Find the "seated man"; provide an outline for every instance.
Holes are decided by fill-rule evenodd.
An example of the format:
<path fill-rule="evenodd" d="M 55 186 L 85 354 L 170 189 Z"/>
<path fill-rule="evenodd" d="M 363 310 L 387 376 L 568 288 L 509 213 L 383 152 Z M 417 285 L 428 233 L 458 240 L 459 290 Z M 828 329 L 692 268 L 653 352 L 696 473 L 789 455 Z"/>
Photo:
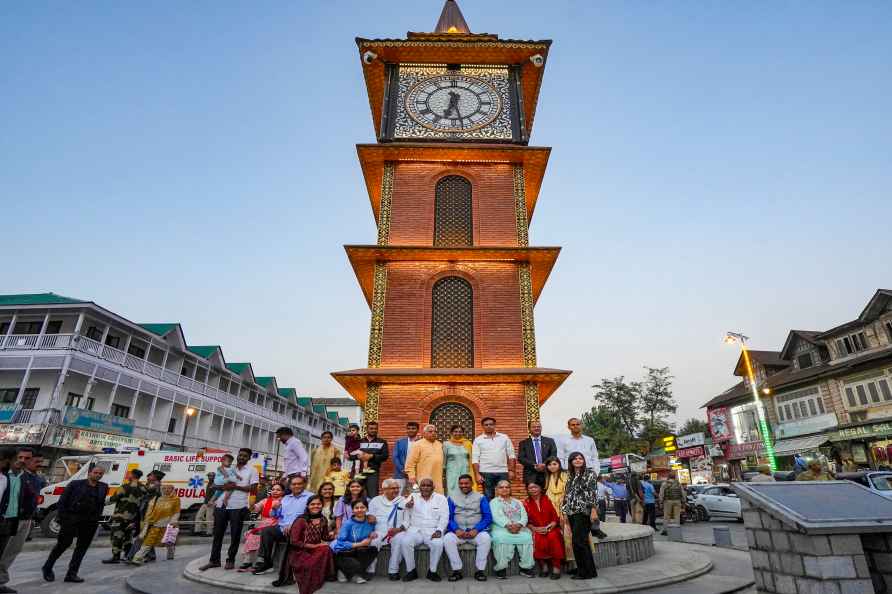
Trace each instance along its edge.
<path fill-rule="evenodd" d="M 459 542 L 476 544 L 475 571 L 474 578 L 479 581 L 486 581 L 486 565 L 491 546 L 491 540 L 488 532 L 492 519 L 488 500 L 478 492 L 472 490 L 472 477 L 465 473 L 458 478 L 459 494 L 455 494 L 448 499 L 449 509 L 449 517 L 448 532 L 444 539 L 444 546 L 452 571 L 448 581 L 457 581 L 463 578 L 462 563 L 458 549 Z"/>
<path fill-rule="evenodd" d="M 400 488 L 400 481 L 391 478 L 383 481 L 382 488 L 383 494 L 375 497 L 371 500 L 368 513 L 376 519 L 375 533 L 377 537 L 371 543 L 380 550 L 385 545 L 390 545 L 390 556 L 388 566 L 388 575 L 391 582 L 400 580 L 399 569 L 402 554 L 402 542 L 406 532 L 404 513 L 406 500 L 399 496 Z M 377 563 L 377 558 L 368 568 L 367 573 L 374 575 Z"/>
<path fill-rule="evenodd" d="M 413 493 L 406 505 L 409 527 L 402 541 L 402 556 L 405 562 L 407 573 L 403 578 L 405 582 L 416 580 L 418 576 L 415 566 L 415 547 L 420 544 L 428 545 L 430 552 L 427 579 L 438 583 L 441 579 L 437 571 L 444 544 L 444 537 L 449 519 L 449 506 L 447 498 L 442 494 L 434 492 L 434 481 L 429 478 L 422 478 L 419 484 L 420 493 Z"/>

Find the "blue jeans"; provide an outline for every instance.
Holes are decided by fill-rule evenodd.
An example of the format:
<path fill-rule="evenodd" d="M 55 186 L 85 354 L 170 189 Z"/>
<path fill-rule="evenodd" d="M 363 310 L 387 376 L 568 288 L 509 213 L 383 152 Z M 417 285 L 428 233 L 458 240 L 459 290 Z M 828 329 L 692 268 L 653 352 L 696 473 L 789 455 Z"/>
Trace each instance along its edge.
<path fill-rule="evenodd" d="M 495 488 L 498 483 L 503 480 L 508 480 L 508 473 L 481 473 L 484 483 L 484 493 L 487 499 L 493 499 L 495 496 Z"/>

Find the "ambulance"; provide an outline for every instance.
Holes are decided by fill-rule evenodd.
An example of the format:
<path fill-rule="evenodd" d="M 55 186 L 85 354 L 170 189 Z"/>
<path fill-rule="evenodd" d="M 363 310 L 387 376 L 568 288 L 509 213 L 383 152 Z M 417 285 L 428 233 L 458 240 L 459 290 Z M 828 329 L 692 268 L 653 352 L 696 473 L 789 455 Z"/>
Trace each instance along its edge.
<path fill-rule="evenodd" d="M 86 478 L 90 468 L 97 465 L 106 469 L 102 481 L 109 485 L 109 496 L 113 494 L 134 468 L 143 472 L 143 482 L 150 471 L 159 470 L 165 473 L 163 483 L 174 485 L 181 500 L 181 522 L 190 521 L 204 501 L 208 473 L 216 471 L 224 454 L 229 453 L 235 458 L 239 450 L 206 449 L 195 452 L 161 451 L 148 451 L 140 450 L 117 453 L 99 453 L 92 455 L 62 457 L 56 463 L 56 470 L 60 475 L 61 481 L 44 488 L 38 498 L 38 516 L 42 532 L 45 536 L 56 537 L 61 529 L 58 520 L 57 506 L 64 489 L 71 481 Z M 264 472 L 264 458 L 256 453 L 249 464 L 255 466 L 259 476 Z M 101 522 L 105 523 L 114 511 L 114 505 L 106 505 Z"/>

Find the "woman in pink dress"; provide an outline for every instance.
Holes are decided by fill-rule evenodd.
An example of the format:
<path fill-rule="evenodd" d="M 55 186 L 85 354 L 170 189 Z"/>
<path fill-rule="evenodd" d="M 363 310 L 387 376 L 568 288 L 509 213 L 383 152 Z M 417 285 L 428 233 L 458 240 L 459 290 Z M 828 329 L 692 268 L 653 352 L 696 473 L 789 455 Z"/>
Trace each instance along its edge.
<path fill-rule="evenodd" d="M 261 501 L 256 503 L 253 511 L 260 514 L 260 520 L 255 527 L 246 532 L 243 548 L 243 562 L 239 568 L 238 572 L 246 572 L 251 571 L 257 556 L 261 542 L 260 532 L 263 528 L 278 524 L 277 518 L 271 517 L 272 511 L 281 505 L 281 500 L 284 495 L 284 488 L 276 482 L 270 489 L 269 496 Z"/>

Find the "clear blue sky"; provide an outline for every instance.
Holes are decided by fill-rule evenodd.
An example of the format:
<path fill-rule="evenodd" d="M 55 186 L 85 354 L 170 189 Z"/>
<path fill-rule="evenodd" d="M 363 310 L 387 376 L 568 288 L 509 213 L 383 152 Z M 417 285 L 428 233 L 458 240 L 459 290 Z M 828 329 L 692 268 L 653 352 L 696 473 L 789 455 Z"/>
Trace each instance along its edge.
<path fill-rule="evenodd" d="M 549 431 L 592 404 L 590 386 L 604 376 L 637 376 L 643 364 L 672 367 L 681 417 L 703 414 L 698 405 L 734 382 L 730 372 L 737 353 L 719 341 L 725 329 L 738 329 L 753 337 L 754 348 L 780 348 L 789 328 L 823 329 L 855 317 L 877 287 L 891 287 L 892 173 L 892 2 L 549 2 L 518 0 L 463 0 L 460 4 L 472 29 L 517 38 L 553 38 L 532 143 L 554 147 L 531 230 L 532 243 L 565 247 L 536 310 L 539 363 L 575 371 L 543 411 Z M 375 140 L 354 37 L 399 37 L 409 30 L 432 30 L 442 0 L 392 0 L 385 2 L 7 2 L 0 4 L 0 197 L 5 208 L 2 292 L 50 291 L 90 299 L 135 321 L 181 321 L 191 344 L 222 344 L 229 361 L 250 360 L 260 374 L 272 374 L 305 394 L 342 395 L 328 371 L 365 366 L 370 314 L 340 245 L 375 241 L 375 229 L 353 144 Z"/>

